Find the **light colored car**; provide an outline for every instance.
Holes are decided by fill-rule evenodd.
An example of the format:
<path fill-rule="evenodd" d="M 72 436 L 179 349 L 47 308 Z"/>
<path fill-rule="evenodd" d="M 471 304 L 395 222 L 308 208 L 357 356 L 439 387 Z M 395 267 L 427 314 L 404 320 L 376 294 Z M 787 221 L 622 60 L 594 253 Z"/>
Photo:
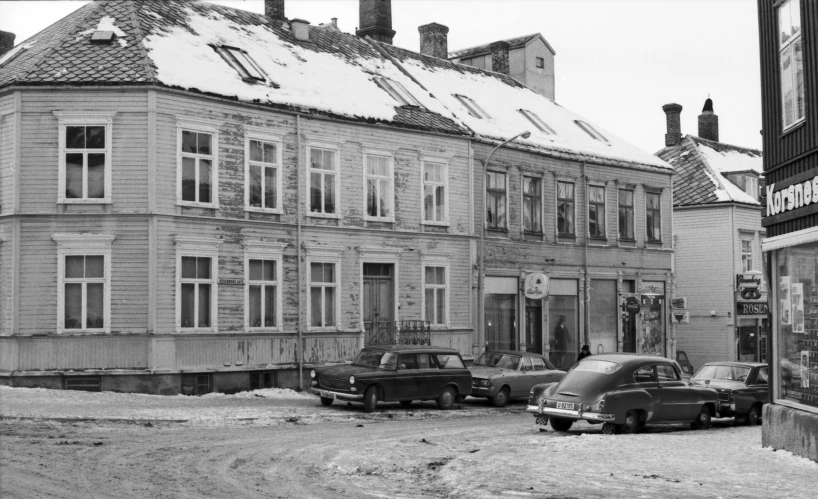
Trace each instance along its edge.
<path fill-rule="evenodd" d="M 737 424 L 745 423 L 753 425 L 760 424 L 763 404 L 769 401 L 769 391 L 768 368 L 767 364 L 751 362 L 711 362 L 701 367 L 691 379 L 692 384 L 704 384 L 716 390 L 719 395 L 719 405 L 718 412 L 720 417 L 735 417 Z"/>
<path fill-rule="evenodd" d="M 559 381 L 565 375 L 565 371 L 556 369 L 550 361 L 540 354 L 520 351 L 504 351 L 484 352 L 469 368 L 472 374 L 472 385 L 471 396 L 488 398 L 495 407 L 504 407 L 510 399 L 527 397 L 532 387 L 537 384 Z"/>

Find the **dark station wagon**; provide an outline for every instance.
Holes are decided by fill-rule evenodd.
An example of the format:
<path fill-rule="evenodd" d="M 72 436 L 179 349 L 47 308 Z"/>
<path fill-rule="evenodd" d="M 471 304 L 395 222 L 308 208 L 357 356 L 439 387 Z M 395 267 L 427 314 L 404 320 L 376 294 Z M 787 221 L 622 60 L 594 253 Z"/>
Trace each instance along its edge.
<path fill-rule="evenodd" d="M 317 368 L 311 371 L 311 392 L 319 396 L 323 405 L 331 405 L 334 400 L 362 402 L 366 413 L 374 411 L 378 401 L 391 402 L 396 401 L 406 406 L 417 400 L 435 400 L 441 409 L 451 409 L 455 403 L 463 400 L 471 391 L 472 377 L 457 350 L 430 346 L 384 345 L 365 347 L 351 364 Z"/>

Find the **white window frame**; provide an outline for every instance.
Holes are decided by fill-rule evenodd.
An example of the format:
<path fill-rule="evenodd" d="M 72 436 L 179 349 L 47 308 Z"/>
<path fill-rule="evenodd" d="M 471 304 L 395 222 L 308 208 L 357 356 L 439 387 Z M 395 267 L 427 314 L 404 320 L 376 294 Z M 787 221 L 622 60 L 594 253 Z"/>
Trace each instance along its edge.
<path fill-rule="evenodd" d="M 177 205 L 215 209 L 219 209 L 219 129 L 220 123 L 214 121 L 191 117 L 177 117 L 177 141 L 176 145 L 177 163 Z M 198 159 L 210 159 L 212 164 L 211 175 L 211 202 L 207 203 L 195 201 L 186 201 L 182 199 L 183 181 L 183 157 L 192 157 L 197 159 L 197 179 L 196 190 L 198 198 L 199 183 L 198 178 L 199 172 Z M 182 131 L 210 134 L 212 154 L 208 155 L 186 153 L 182 153 Z"/>
<path fill-rule="evenodd" d="M 52 239 L 57 243 L 57 255 L 58 259 L 57 278 L 57 334 L 72 333 L 111 333 L 111 260 L 112 256 L 111 245 L 115 239 L 114 235 L 82 233 L 57 233 L 52 235 Z M 65 256 L 87 256 L 104 256 L 104 278 L 99 281 L 103 283 L 103 311 L 104 315 L 102 328 L 79 328 L 65 329 Z M 83 316 L 88 312 L 83 305 Z M 81 324 L 86 325 L 84 316 Z"/>
<path fill-rule="evenodd" d="M 517 110 L 526 118 L 541 132 L 547 135 L 554 135 L 556 134 L 555 130 L 542 120 L 538 115 L 531 111 L 524 109 Z"/>
<path fill-rule="evenodd" d="M 342 284 L 342 259 L 343 249 L 339 247 L 329 246 L 318 246 L 308 245 L 306 248 L 306 276 L 307 300 L 306 315 L 307 331 L 313 332 L 332 331 L 338 331 L 342 329 L 340 322 L 341 315 L 340 312 Z M 336 282 L 332 284 L 335 289 L 335 309 L 334 326 L 315 326 L 311 325 L 312 313 L 311 286 L 312 286 L 311 275 L 311 267 L 312 263 L 331 263 L 335 265 L 335 272 Z M 321 283 L 321 287 L 327 287 L 325 283 Z"/>
<path fill-rule="evenodd" d="M 658 244 L 663 242 L 663 237 L 662 230 L 663 232 L 662 214 L 663 210 L 662 201 L 662 192 L 655 189 L 644 189 L 645 203 L 645 239 L 646 243 Z M 648 205 L 648 199 L 649 195 L 657 195 L 659 199 L 658 206 L 656 210 L 658 214 L 659 237 L 655 239 L 650 239 L 648 233 L 648 219 L 647 215 L 649 211 L 651 211 Z"/>
<path fill-rule="evenodd" d="M 584 121 L 580 120 L 574 120 L 574 123 L 580 128 L 593 138 L 601 142 L 608 143 L 610 146 L 608 139 L 604 136 L 590 124 Z"/>
<path fill-rule="evenodd" d="M 187 333 L 218 332 L 218 264 L 219 248 L 222 240 L 213 238 L 189 236 L 175 236 L 174 240 L 176 247 L 176 270 L 175 279 L 176 283 L 175 328 L 177 333 Z M 197 283 L 211 283 L 211 292 L 210 327 L 200 327 L 182 328 L 181 324 L 182 294 L 182 257 L 202 257 L 211 259 L 211 278 L 206 280 L 196 280 Z M 198 307 L 195 308 L 198 316 Z"/>
<path fill-rule="evenodd" d="M 751 174 L 744 175 L 745 183 L 745 187 L 744 191 L 758 201 L 760 195 L 759 186 L 759 181 L 757 177 Z"/>
<path fill-rule="evenodd" d="M 486 208 L 483 219 L 484 219 L 484 227 L 488 230 L 503 231 L 508 230 L 509 224 L 509 185 L 510 175 L 508 171 L 492 169 L 486 170 L 486 177 L 484 180 L 484 207 Z M 488 196 L 489 192 L 488 187 L 488 174 L 502 174 L 504 181 L 503 191 L 505 210 L 505 220 L 502 225 L 492 226 L 488 226 Z M 495 190 L 491 192 L 499 192 L 499 190 Z"/>
<path fill-rule="evenodd" d="M 542 177 L 524 173 L 521 175 L 520 192 L 520 201 L 521 213 L 520 220 L 522 232 L 532 234 L 544 234 L 544 218 L 545 214 L 544 207 L 544 187 L 545 183 Z M 540 191 L 539 195 L 540 209 L 540 226 L 539 230 L 529 230 L 525 228 L 525 202 L 526 196 L 524 187 L 526 178 L 530 178 L 539 182 L 539 187 Z"/>
<path fill-rule="evenodd" d="M 97 112 L 83 111 L 79 112 L 63 111 L 52 111 L 58 119 L 59 130 L 58 135 L 59 150 L 58 193 L 57 204 L 112 204 L 112 129 L 113 117 L 118 113 L 114 112 Z M 104 172 L 105 176 L 104 187 L 105 193 L 103 198 L 66 198 L 65 194 L 67 177 L 65 156 L 67 152 L 66 145 L 66 126 L 105 126 L 105 149 L 84 149 L 70 150 L 86 154 L 90 151 L 95 153 L 104 152 L 105 156 Z M 83 190 L 87 194 L 87 165 L 84 165 Z"/>
<path fill-rule="evenodd" d="M 399 82 L 390 79 L 385 77 L 376 77 L 374 80 L 376 84 L 384 90 L 395 100 L 403 106 L 407 105 L 410 106 L 423 107 L 419 101 Z"/>
<path fill-rule="evenodd" d="M 394 157 L 391 152 L 369 149 L 364 151 L 363 160 L 363 188 L 364 216 L 365 220 L 378 221 L 394 222 L 395 218 L 394 187 Z M 370 178 L 384 180 L 388 180 L 389 184 L 389 190 L 387 197 L 389 204 L 389 215 L 385 217 L 381 217 L 369 215 L 368 210 L 368 181 Z M 367 168 L 369 156 L 384 157 L 388 159 L 388 176 L 370 175 Z"/>
<path fill-rule="evenodd" d="M 460 94 L 452 94 L 466 109 L 471 116 L 478 119 L 491 119 L 491 116 L 471 98 L 467 96 Z"/>
<path fill-rule="evenodd" d="M 449 184 L 449 174 L 448 176 L 449 165 L 447 160 L 441 158 L 427 157 L 421 158 L 421 170 L 420 168 L 421 182 L 420 196 L 421 204 L 421 223 L 424 225 L 449 226 L 449 203 L 451 195 Z M 444 189 L 444 209 L 443 220 L 426 220 L 425 205 L 425 193 L 427 184 L 437 186 L 443 185 Z M 427 182 L 424 180 L 425 168 L 426 163 L 431 163 L 443 165 L 443 180 Z"/>
<path fill-rule="evenodd" d="M 636 237 L 636 228 L 635 207 L 636 191 L 634 188 L 626 187 L 617 187 L 617 239 L 620 241 L 635 241 Z M 623 206 L 630 209 L 630 220 L 632 224 L 633 233 L 631 238 L 623 238 L 622 233 L 622 228 L 619 222 L 620 212 Z M 629 207 L 621 204 L 621 197 L 622 191 L 628 191 L 631 195 L 631 203 Z"/>
<path fill-rule="evenodd" d="M 608 226 L 607 221 L 607 189 L 605 185 L 596 183 L 587 184 L 588 193 L 586 203 L 587 234 L 589 238 L 602 239 L 607 239 Z M 603 193 L 602 214 L 602 235 L 592 235 L 590 232 L 590 216 L 591 198 L 590 193 L 592 188 L 601 188 Z M 594 205 L 598 206 L 600 205 L 596 204 Z"/>
<path fill-rule="evenodd" d="M 245 277 L 244 294 L 244 323 L 245 332 L 283 332 L 282 313 L 283 252 L 288 243 L 265 242 L 258 241 L 244 241 L 244 273 Z M 249 323 L 250 303 L 250 285 L 276 285 L 276 298 L 275 303 L 276 311 L 275 322 L 276 326 L 268 326 L 252 327 Z M 275 281 L 250 281 L 250 260 L 262 260 L 275 262 Z"/>
<path fill-rule="evenodd" d="M 282 188 L 283 140 L 282 135 L 262 128 L 245 126 L 245 211 L 253 212 L 282 214 Z M 276 181 L 276 206 L 272 207 L 258 207 L 250 205 L 251 179 L 250 171 L 252 163 L 257 163 L 262 166 L 262 200 L 264 197 L 264 168 L 274 168 L 277 170 Z M 254 140 L 273 144 L 276 148 L 276 162 L 273 166 L 269 163 L 257 162 L 251 162 L 250 143 Z"/>
<path fill-rule="evenodd" d="M 306 179 L 305 183 L 306 193 L 305 199 L 306 205 L 306 213 L 308 217 L 341 219 L 340 185 L 341 181 L 340 168 L 340 144 L 325 142 L 313 142 L 311 141 L 307 143 L 306 152 Z M 310 209 L 310 190 L 311 174 L 314 172 L 322 175 L 331 174 L 335 176 L 335 185 L 334 189 L 335 203 L 335 213 L 313 212 Z M 334 170 L 332 171 L 312 168 L 310 158 L 312 149 L 320 149 L 334 152 Z M 322 182 L 322 197 L 323 195 L 323 180 Z"/>
<path fill-rule="evenodd" d="M 577 182 L 573 179 L 566 179 L 556 178 L 554 185 L 555 203 L 555 212 L 554 216 L 555 226 L 555 231 L 558 237 L 564 237 L 569 238 L 578 236 L 577 203 Z M 573 198 L 572 202 L 573 208 L 573 232 L 559 232 L 559 226 L 558 222 L 559 216 L 559 205 L 560 201 L 559 194 L 559 183 L 565 183 L 573 185 Z"/>
<path fill-rule="evenodd" d="M 753 271 L 755 263 L 754 240 L 752 237 L 742 236 L 744 237 L 740 237 L 740 242 L 741 246 L 740 250 L 741 256 L 741 260 L 740 264 L 742 273 Z M 744 242 L 749 243 L 749 252 L 744 252 Z M 750 268 L 746 268 L 746 261 L 745 257 L 749 257 Z"/>
<path fill-rule="evenodd" d="M 448 256 L 433 254 L 421 254 L 421 276 L 422 282 L 421 305 L 421 313 L 424 321 L 426 321 L 426 293 L 427 287 L 435 289 L 444 289 L 445 298 L 444 309 L 444 322 L 439 324 L 430 322 L 431 329 L 446 329 L 450 328 L 451 320 L 450 308 L 451 282 L 450 262 Z M 431 284 L 427 285 L 426 280 L 426 267 L 440 267 L 444 268 L 444 285 Z"/>
<path fill-rule="evenodd" d="M 803 28 L 803 18 L 801 15 L 800 0 L 787 0 L 776 6 L 776 27 L 778 50 L 778 64 L 777 71 L 781 88 L 780 104 L 781 104 L 781 121 L 784 132 L 805 121 L 807 112 L 806 103 L 806 94 L 805 79 L 803 73 L 803 60 L 802 63 L 801 98 L 802 108 L 800 109 L 802 116 L 797 118 L 797 111 L 798 97 L 796 94 L 798 86 L 796 79 L 794 47 L 797 41 L 801 43 L 801 56 L 804 57 Z M 799 23 L 801 27 L 796 35 L 791 37 L 782 44 L 780 36 L 781 34 L 781 15 L 785 7 L 790 7 L 797 4 L 799 11 Z M 783 75 L 781 63 L 786 52 L 790 52 L 791 67 L 793 110 L 793 120 L 790 124 L 786 122 L 785 106 L 785 98 L 783 84 Z M 789 8 L 786 12 L 790 12 Z"/>

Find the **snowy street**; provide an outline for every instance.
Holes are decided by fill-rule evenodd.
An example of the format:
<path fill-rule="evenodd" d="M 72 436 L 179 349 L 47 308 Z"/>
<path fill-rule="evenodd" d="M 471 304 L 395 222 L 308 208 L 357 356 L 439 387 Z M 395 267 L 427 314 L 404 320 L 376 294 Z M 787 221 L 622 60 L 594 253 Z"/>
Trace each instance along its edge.
<path fill-rule="evenodd" d="M 416 403 L 407 408 L 394 404 L 381 404 L 374 414 L 363 414 L 360 405 L 322 407 L 315 396 L 272 388 L 233 395 L 214 394 L 201 397 L 139 395 L 0 387 L 0 473 L 3 477 L 0 492 L 3 498 L 58 497 L 64 498 L 159 497 L 455 497 L 681 497 L 814 498 L 818 464 L 782 451 L 761 448 L 761 427 L 735 426 L 731 419 L 715 420 L 711 430 L 695 431 L 683 426 L 650 427 L 643 435 L 602 436 L 599 425 L 577 424 L 568 433 L 540 432 L 521 401 L 499 410 L 482 400 L 469 398 L 457 411 L 439 411 L 433 403 Z"/>

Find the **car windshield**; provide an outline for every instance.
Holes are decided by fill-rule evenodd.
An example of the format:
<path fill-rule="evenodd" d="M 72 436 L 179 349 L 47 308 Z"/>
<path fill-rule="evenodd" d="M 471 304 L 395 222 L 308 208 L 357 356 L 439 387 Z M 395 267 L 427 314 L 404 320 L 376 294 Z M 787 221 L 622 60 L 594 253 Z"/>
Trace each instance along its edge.
<path fill-rule="evenodd" d="M 594 360 L 585 358 L 582 362 L 574 364 L 570 371 L 586 371 L 604 374 L 613 374 L 621 368 L 620 364 L 615 362 L 600 360 Z"/>
<path fill-rule="evenodd" d="M 521 356 L 507 354 L 486 352 L 481 355 L 472 365 L 479 365 L 509 369 L 513 370 L 517 370 L 521 360 Z"/>
<path fill-rule="evenodd" d="M 727 380 L 746 381 L 751 369 L 749 367 L 722 365 L 705 365 L 700 369 L 692 379 L 718 379 Z"/>
<path fill-rule="evenodd" d="M 396 370 L 398 356 L 396 353 L 373 350 L 362 350 L 353 363 L 353 365 L 377 368 L 387 370 Z"/>

